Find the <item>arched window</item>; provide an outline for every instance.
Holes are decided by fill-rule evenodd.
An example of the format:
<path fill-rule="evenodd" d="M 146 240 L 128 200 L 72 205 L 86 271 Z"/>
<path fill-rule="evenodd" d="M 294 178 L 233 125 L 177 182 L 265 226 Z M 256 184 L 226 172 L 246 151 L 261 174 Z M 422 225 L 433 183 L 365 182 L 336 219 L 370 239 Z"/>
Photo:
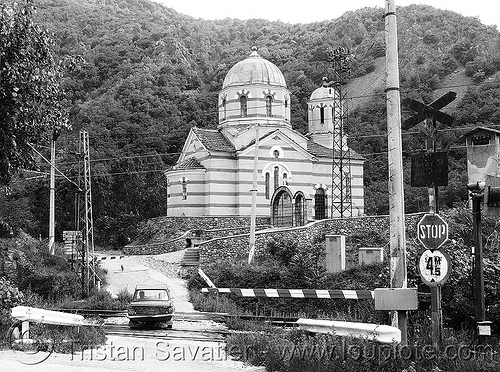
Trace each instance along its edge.
<path fill-rule="evenodd" d="M 321 107 L 320 108 L 320 123 L 323 124 L 324 124 L 325 115 L 325 111 L 323 106 Z"/>
<path fill-rule="evenodd" d="M 226 102 L 227 104 L 226 98 L 223 98 L 222 102 L 223 108 L 223 118 L 225 121 L 226 117 Z"/>
<path fill-rule="evenodd" d="M 300 194 L 296 196 L 295 201 L 295 207 L 294 211 L 295 215 L 295 226 L 303 226 L 305 223 L 305 208 L 304 197 Z"/>
<path fill-rule="evenodd" d="M 279 183 L 279 168 L 280 167 L 276 166 L 274 168 L 274 190 L 275 190 L 280 186 Z"/>
<path fill-rule="evenodd" d="M 240 98 L 240 116 L 242 117 L 246 117 L 247 115 L 247 96 L 243 95 Z"/>
<path fill-rule="evenodd" d="M 266 172 L 265 177 L 265 197 L 267 200 L 270 199 L 270 173 L 268 172 Z"/>
<path fill-rule="evenodd" d="M 266 115 L 267 117 L 271 117 L 272 115 L 272 98 L 269 94 L 267 97 L 266 95 Z"/>
<path fill-rule="evenodd" d="M 317 220 L 321 220 L 326 218 L 326 194 L 324 189 L 320 188 L 316 190 L 315 199 L 315 219 Z"/>
<path fill-rule="evenodd" d="M 287 173 L 283 173 L 283 185 L 287 185 L 288 184 Z"/>

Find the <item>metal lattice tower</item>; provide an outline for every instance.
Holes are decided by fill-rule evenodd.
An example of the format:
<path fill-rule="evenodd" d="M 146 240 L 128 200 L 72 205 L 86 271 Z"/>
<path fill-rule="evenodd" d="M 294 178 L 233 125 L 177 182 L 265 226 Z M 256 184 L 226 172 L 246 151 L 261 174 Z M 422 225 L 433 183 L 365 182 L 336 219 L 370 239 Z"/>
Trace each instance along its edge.
<path fill-rule="evenodd" d="M 90 155 L 89 136 L 87 131 L 81 129 L 80 134 L 79 152 L 81 161 L 79 176 L 79 186 L 82 191 L 79 195 L 78 208 L 78 221 L 77 230 L 81 231 L 82 237 L 82 248 L 77 257 L 81 259 L 82 265 L 81 276 L 82 274 L 82 287 L 85 295 L 89 295 L 91 280 L 94 287 L 96 283 L 94 248 L 93 223 L 92 206 L 91 177 L 90 170 Z"/>
<path fill-rule="evenodd" d="M 332 198 L 331 217 L 352 217 L 352 211 L 351 177 L 350 150 L 347 144 L 348 112 L 347 103 L 347 90 L 345 86 L 350 75 L 350 65 L 353 57 L 348 48 L 339 47 L 330 54 L 330 60 L 333 64 L 334 76 L 332 85 L 334 86 L 336 98 L 334 99 L 333 118 L 334 123 L 333 128 L 332 181 Z"/>

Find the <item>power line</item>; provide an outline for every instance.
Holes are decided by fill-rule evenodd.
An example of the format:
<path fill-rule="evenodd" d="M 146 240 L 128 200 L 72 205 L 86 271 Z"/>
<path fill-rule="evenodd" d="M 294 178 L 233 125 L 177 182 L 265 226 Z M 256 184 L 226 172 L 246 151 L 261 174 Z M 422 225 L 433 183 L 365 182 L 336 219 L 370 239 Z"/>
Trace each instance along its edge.
<path fill-rule="evenodd" d="M 156 166 L 165 167 L 165 169 L 140 170 L 106 173 L 93 173 L 92 176 L 93 178 L 98 177 L 105 177 L 123 175 L 141 174 L 154 173 L 165 173 L 166 169 L 165 165 L 157 163 L 155 164 L 148 164 L 152 166 Z M 364 157 L 385 155 L 389 152 L 386 151 L 380 151 L 382 152 L 362 153 L 357 153 Z M 454 146 L 447 149 L 454 151 L 461 151 L 466 150 L 467 146 Z M 403 151 L 403 154 L 409 155 L 418 151 L 418 150 L 410 152 L 408 151 Z M 478 145 L 475 147 L 485 146 L 489 146 L 487 145 Z M 253 160 L 249 160 L 248 163 L 249 164 L 253 162 Z M 70 179 L 77 177 L 69 177 Z M 421 149 L 422 152 L 426 149 Z M 242 164 L 246 163 L 243 160 Z"/>
<path fill-rule="evenodd" d="M 481 87 L 487 85 L 500 84 L 500 81 L 496 80 L 491 81 L 484 81 L 480 83 L 470 84 L 465 84 L 447 85 L 437 88 L 436 90 L 450 89 L 455 88 L 460 88 Z M 361 95 L 351 96 L 347 96 L 346 100 L 352 100 L 368 98 L 380 97 L 382 98 L 386 96 L 384 92 L 379 93 L 373 93 Z M 205 116 L 213 114 L 217 114 L 222 111 L 218 107 L 202 111 Z M 267 105 L 263 104 L 261 105 L 249 106 L 248 109 L 265 109 Z M 240 112 L 240 108 L 238 107 L 236 108 L 226 108 L 226 113 Z M 401 90 L 401 94 L 408 94 L 414 92 L 411 88 L 406 90 Z M 171 135 L 168 133 L 163 133 L 158 135 L 166 136 Z M 178 112 L 183 116 L 189 113 L 185 112 Z M 176 131 L 173 128 L 172 131 Z M 149 138 L 155 138 L 154 136 Z"/>
<path fill-rule="evenodd" d="M 125 156 L 113 157 L 109 158 L 91 159 L 91 163 L 102 162 L 106 161 L 130 159 L 139 158 L 155 157 L 162 156 L 175 155 L 179 155 L 182 153 L 178 152 L 174 152 L 172 153 L 167 153 L 153 154 L 141 155 Z M 78 164 L 78 161 L 71 161 L 73 162 L 69 162 L 57 163 L 60 165 L 67 165 Z"/>

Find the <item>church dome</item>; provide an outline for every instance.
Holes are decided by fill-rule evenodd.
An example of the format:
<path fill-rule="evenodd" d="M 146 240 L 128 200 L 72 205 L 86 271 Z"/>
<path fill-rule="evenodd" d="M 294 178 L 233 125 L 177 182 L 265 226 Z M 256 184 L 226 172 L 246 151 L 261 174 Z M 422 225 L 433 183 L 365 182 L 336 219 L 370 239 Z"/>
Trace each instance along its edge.
<path fill-rule="evenodd" d="M 326 78 L 323 78 L 323 82 L 322 86 L 316 89 L 311 95 L 310 100 L 318 100 L 328 98 L 332 99 L 336 98 L 335 95 L 335 89 L 332 87 L 328 86 L 327 81 L 326 83 Z"/>
<path fill-rule="evenodd" d="M 248 58 L 237 63 L 229 70 L 224 80 L 222 88 L 225 88 L 229 86 L 235 86 L 251 84 L 263 84 L 284 87 L 286 87 L 286 83 L 283 74 L 276 65 L 260 56 L 254 48 L 254 49 Z"/>

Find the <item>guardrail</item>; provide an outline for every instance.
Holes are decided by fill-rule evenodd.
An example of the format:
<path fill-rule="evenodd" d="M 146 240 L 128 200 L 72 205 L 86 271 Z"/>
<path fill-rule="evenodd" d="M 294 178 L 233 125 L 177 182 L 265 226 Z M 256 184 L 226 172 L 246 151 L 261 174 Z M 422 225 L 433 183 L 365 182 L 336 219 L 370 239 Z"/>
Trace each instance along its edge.
<path fill-rule="evenodd" d="M 383 343 L 401 343 L 401 332 L 398 328 L 386 325 L 378 325 L 374 324 L 350 322 L 309 319 L 301 319 L 303 318 L 297 320 L 296 324 L 303 330 L 316 333 L 333 334 L 339 336 L 361 338 L 376 341 Z"/>

